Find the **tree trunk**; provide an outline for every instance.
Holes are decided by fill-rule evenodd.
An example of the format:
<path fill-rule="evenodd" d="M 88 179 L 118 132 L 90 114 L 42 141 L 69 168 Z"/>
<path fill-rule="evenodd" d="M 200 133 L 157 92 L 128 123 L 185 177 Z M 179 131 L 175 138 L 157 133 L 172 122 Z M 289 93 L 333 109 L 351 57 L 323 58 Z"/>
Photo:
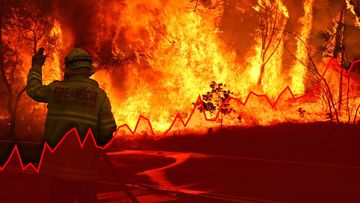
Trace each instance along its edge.
<path fill-rule="evenodd" d="M 346 102 L 348 115 L 348 123 L 350 123 L 351 119 L 351 112 L 349 103 L 350 95 L 350 75 L 348 72 L 347 79 L 347 98 Z"/>
<path fill-rule="evenodd" d="M 265 73 L 265 63 L 262 63 L 260 70 L 260 74 L 258 79 L 258 83 L 257 83 L 259 86 L 262 85 L 262 81 Z"/>
<path fill-rule="evenodd" d="M 337 58 L 340 50 L 341 53 L 341 67 L 343 68 L 344 61 L 343 54 L 344 51 L 343 46 L 344 28 L 344 21 L 346 6 L 345 4 L 341 11 L 338 23 L 336 30 L 335 41 L 335 45 L 333 53 L 333 58 Z M 343 95 L 343 84 L 342 86 L 343 80 L 343 74 L 342 70 L 340 70 L 339 81 L 339 88 L 338 107 L 338 113 L 341 113 Z"/>
<path fill-rule="evenodd" d="M 17 137 L 16 130 L 17 116 L 17 112 L 19 105 L 20 100 L 23 93 L 25 92 L 26 88 L 24 87 L 17 95 L 17 97 L 16 97 L 13 105 L 11 111 L 11 115 L 10 127 L 10 131 L 11 135 L 15 138 Z"/>
<path fill-rule="evenodd" d="M 222 113 L 220 109 L 220 119 L 221 125 L 221 129 L 223 129 L 223 122 Z"/>
<path fill-rule="evenodd" d="M 342 103 L 343 95 L 342 97 L 343 91 L 343 84 L 342 86 L 343 80 L 343 73 L 344 72 L 340 71 L 340 75 L 339 78 L 340 76 L 339 83 L 339 91 L 338 106 L 338 112 L 341 113 Z"/>
<path fill-rule="evenodd" d="M 359 111 L 360 107 L 360 105 L 359 105 L 356 110 L 354 117 L 353 125 L 354 124 L 358 124 L 356 123 L 357 121 L 357 115 Z"/>

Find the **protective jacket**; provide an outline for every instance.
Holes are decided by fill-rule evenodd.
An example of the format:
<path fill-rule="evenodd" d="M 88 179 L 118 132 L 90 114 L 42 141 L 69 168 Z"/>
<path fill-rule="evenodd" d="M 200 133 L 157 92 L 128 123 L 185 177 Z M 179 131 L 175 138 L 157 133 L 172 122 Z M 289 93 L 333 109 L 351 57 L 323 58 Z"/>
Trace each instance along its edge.
<path fill-rule="evenodd" d="M 113 133 L 116 129 L 116 124 L 111 109 L 110 102 L 105 92 L 99 87 L 97 82 L 85 76 L 80 75 L 69 77 L 62 81 L 55 81 L 47 85 L 42 85 L 42 70 L 41 66 L 34 64 L 30 70 L 27 79 L 26 93 L 35 101 L 47 103 L 48 110 L 45 127 L 45 140 L 50 147 L 54 148 L 65 134 L 71 129 L 76 128 L 82 140 L 90 128 L 98 146 L 104 146 L 112 137 Z M 56 172 L 71 178 L 74 171 L 78 171 L 78 176 L 84 176 L 79 179 L 86 179 L 86 176 L 94 176 L 97 174 L 91 174 L 87 168 L 92 166 L 85 166 L 90 162 L 82 164 L 82 167 L 75 169 L 74 166 L 66 166 L 66 160 L 64 161 L 59 161 L 49 164 Z M 86 160 L 93 155 L 84 155 L 83 160 Z M 78 146 L 80 143 L 74 143 Z M 69 156 L 72 156 L 70 152 Z M 81 162 L 82 160 L 76 160 Z M 63 173 L 69 173 L 68 175 Z M 77 175 L 75 174 L 75 180 Z"/>

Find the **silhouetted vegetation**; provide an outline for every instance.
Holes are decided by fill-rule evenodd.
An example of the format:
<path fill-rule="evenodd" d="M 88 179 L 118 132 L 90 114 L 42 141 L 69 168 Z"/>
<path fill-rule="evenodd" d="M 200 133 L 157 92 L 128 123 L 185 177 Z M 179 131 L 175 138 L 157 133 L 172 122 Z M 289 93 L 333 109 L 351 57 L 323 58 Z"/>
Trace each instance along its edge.
<path fill-rule="evenodd" d="M 48 4 L 41 0 L 34 1 L 26 0 L 9 1 L 11 0 L 3 2 L 0 11 L 0 83 L 4 85 L 2 90 L 4 94 L 4 103 L 2 103 L 7 111 L 9 127 L 9 132 L 12 137 L 16 135 L 16 129 L 18 109 L 20 100 L 25 90 L 25 83 L 23 70 L 26 70 L 30 67 L 24 68 L 24 63 L 22 55 L 31 54 L 36 52 L 38 45 L 44 37 L 50 33 L 53 23 L 48 13 L 43 12 L 44 8 L 42 8 Z M 51 43 L 51 38 L 47 38 L 47 43 Z"/>
<path fill-rule="evenodd" d="M 220 113 L 220 117 L 221 127 L 222 127 L 223 116 L 227 115 L 234 111 L 234 109 L 230 107 L 229 99 L 233 93 L 230 90 L 226 89 L 226 84 L 221 83 L 217 83 L 213 80 L 210 85 L 211 91 L 207 92 L 207 93 L 202 95 L 201 100 L 202 98 L 202 105 L 199 105 L 198 108 L 202 113 L 203 111 L 208 112 L 213 115 L 218 112 Z"/>

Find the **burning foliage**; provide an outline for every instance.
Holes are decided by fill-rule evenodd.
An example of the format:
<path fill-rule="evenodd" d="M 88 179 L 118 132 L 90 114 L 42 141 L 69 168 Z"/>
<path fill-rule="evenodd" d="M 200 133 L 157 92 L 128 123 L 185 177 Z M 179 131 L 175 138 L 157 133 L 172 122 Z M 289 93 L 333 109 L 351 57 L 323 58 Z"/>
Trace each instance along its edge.
<path fill-rule="evenodd" d="M 83 47 L 92 54 L 98 71 L 94 77 L 109 95 L 118 124 L 129 124 L 130 128 L 138 127 L 140 115 L 149 119 L 156 133 L 166 132 L 177 114 L 185 120 L 189 118 L 193 119 L 186 128 L 194 130 L 214 126 L 200 116 L 192 116 L 192 102 L 208 91 L 209 84 L 227 84 L 226 88 L 231 92 L 226 98 L 239 98 L 228 100 L 227 108 L 232 109 L 225 117 L 218 118 L 224 126 L 237 126 L 268 125 L 284 122 L 305 122 L 324 121 L 357 123 L 360 100 L 358 95 L 360 91 L 357 73 L 348 73 L 349 67 L 355 67 L 353 62 L 360 57 L 360 42 L 357 37 L 359 33 L 359 2 L 355 0 L 334 1 L 328 0 L 321 1 L 307 0 L 300 1 L 276 0 L 239 1 L 235 0 L 181 0 L 175 1 L 147 0 L 75 0 L 55 1 L 35 0 L 3 0 L 1 11 L 0 37 L 1 42 L 0 61 L 1 84 L 0 89 L 3 99 L 0 106 L 2 123 L 10 126 L 11 134 L 29 135 L 33 133 L 39 134 L 46 111 L 45 105 L 32 103 L 23 93 L 27 72 L 31 64 L 31 56 L 38 47 L 45 47 L 48 55 L 44 70 L 45 84 L 62 77 L 62 67 L 64 55 L 73 47 Z M 221 110 L 220 103 L 216 101 L 210 109 Z M 138 132 L 145 132 L 152 128 L 139 126 Z M 204 98 L 205 105 L 209 102 Z"/>

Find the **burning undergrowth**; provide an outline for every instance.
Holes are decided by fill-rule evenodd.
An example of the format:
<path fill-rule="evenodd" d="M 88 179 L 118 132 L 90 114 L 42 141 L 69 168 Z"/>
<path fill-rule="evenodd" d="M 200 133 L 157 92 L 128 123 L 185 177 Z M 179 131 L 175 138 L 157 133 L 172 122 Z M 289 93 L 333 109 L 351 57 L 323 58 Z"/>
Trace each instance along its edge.
<path fill-rule="evenodd" d="M 1 79 L 12 85 L 0 87 L 6 98 L 1 108 L 5 120 L 10 120 L 10 125 L 17 123 L 17 132 L 32 132 L 41 126 L 46 110 L 44 106 L 31 102 L 22 92 L 31 57 L 37 47 L 44 46 L 49 56 L 44 69 L 45 84 L 62 77 L 61 71 L 64 55 L 73 47 L 83 47 L 93 54 L 98 71 L 94 77 L 109 95 L 118 125 L 127 124 L 139 134 L 151 134 L 153 129 L 157 135 L 174 131 L 184 133 L 196 130 L 205 131 L 209 128 L 235 126 L 271 125 L 286 122 L 309 122 L 324 121 L 358 123 L 359 89 L 357 67 L 354 62 L 358 56 L 360 43 L 356 37 L 359 33 L 357 4 L 351 1 L 340 2 L 307 0 L 300 1 L 274 0 L 241 1 L 229 0 L 186 0 L 174 1 L 146 0 L 54 1 L 49 2 L 43 1 L 10 0 L 8 6 L 3 8 L 6 14 L 2 16 L 2 59 L 6 62 L 1 65 L 5 77 Z M 222 84 L 222 90 L 214 89 L 213 84 Z M 132 134 L 126 130 L 118 130 L 119 134 Z M 232 93 L 224 97 L 221 90 Z M 203 114 L 214 121 L 209 123 Z M 21 7 L 25 1 L 29 7 Z M 203 102 L 196 101 L 199 95 Z M 330 18 L 327 12 L 333 13 Z"/>

